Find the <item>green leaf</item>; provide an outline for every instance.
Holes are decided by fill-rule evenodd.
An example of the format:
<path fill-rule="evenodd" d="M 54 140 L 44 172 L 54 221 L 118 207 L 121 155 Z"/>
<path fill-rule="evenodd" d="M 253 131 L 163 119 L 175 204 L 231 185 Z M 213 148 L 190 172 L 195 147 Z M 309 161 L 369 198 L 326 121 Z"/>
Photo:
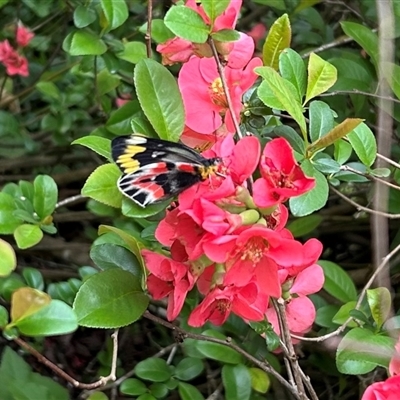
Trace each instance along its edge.
<path fill-rule="evenodd" d="M 362 163 L 369 167 L 374 163 L 376 156 L 377 150 L 377 146 L 375 137 L 373 133 L 369 127 L 365 123 L 361 123 L 348 134 L 347 137 L 357 155 Z"/>
<path fill-rule="evenodd" d="M 35 268 L 29 267 L 25 267 L 22 272 L 22 274 L 25 280 L 29 287 L 42 291 L 44 288 L 44 282 L 43 277 L 40 271 Z"/>
<path fill-rule="evenodd" d="M 7 309 L 4 307 L 0 305 L 0 328 L 3 330 L 8 323 L 9 319 L 9 315 Z"/>
<path fill-rule="evenodd" d="M 97 78 L 97 93 L 100 97 L 101 96 L 113 90 L 117 87 L 119 86 L 121 78 L 115 75 L 116 74 L 112 74 L 106 69 L 104 69 L 98 73 Z"/>
<path fill-rule="evenodd" d="M 341 167 L 339 163 L 334 160 L 327 153 L 323 153 L 321 152 L 316 154 L 313 158 L 313 164 L 316 169 L 326 175 L 335 173 L 339 172 Z"/>
<path fill-rule="evenodd" d="M 73 16 L 74 23 L 77 28 L 83 28 L 89 25 L 96 20 L 97 16 L 95 10 L 89 7 L 81 5 L 79 5 L 75 8 Z"/>
<path fill-rule="evenodd" d="M 396 64 L 388 62 L 383 62 L 381 66 L 381 68 L 383 75 L 389 84 L 392 90 L 398 99 L 400 99 L 400 66 Z"/>
<path fill-rule="evenodd" d="M 141 288 L 140 280 L 129 272 L 116 268 L 112 268 L 89 277 L 81 286 L 76 296 L 73 306 L 78 318 L 79 325 L 88 327 L 107 328 L 116 328 L 128 325 L 135 321 L 143 314 L 147 307 L 149 300 Z"/>
<path fill-rule="evenodd" d="M 242 356 L 234 350 L 225 346 L 221 344 L 204 341 L 196 341 L 196 349 L 205 357 L 209 358 L 225 363 L 234 364 L 238 364 L 242 362 Z M 226 340 L 226 336 L 214 330 L 209 329 L 203 332 L 202 334 L 208 336 L 214 337 L 222 340 Z"/>
<path fill-rule="evenodd" d="M 379 366 L 387 368 L 393 353 L 394 339 L 378 335 L 366 329 L 358 328 L 354 328 L 347 333 L 339 344 L 336 357 L 336 364 L 339 372 L 346 374 L 357 375 L 366 374 Z"/>
<path fill-rule="evenodd" d="M 14 232 L 14 237 L 16 241 L 18 248 L 25 249 L 33 246 L 40 242 L 43 237 L 43 233 L 39 226 L 35 225 L 27 224 L 22 224 L 17 227 Z"/>
<path fill-rule="evenodd" d="M 212 24 L 214 23 L 215 19 L 225 11 L 230 2 L 230 0 L 203 0 L 201 4 L 207 16 L 209 17 Z"/>
<path fill-rule="evenodd" d="M 14 324 L 22 334 L 28 336 L 48 336 L 63 335 L 75 331 L 78 327 L 76 315 L 70 306 L 59 300 L 51 300 L 50 304 L 33 314 Z"/>
<path fill-rule="evenodd" d="M 145 384 L 141 381 L 137 379 L 133 378 L 128 378 L 123 381 L 119 388 L 120 392 L 124 394 L 134 396 L 138 396 L 147 392 L 147 388 Z"/>
<path fill-rule="evenodd" d="M 352 153 L 352 148 L 350 144 L 346 141 L 341 139 L 334 142 L 334 146 L 335 148 L 334 153 L 334 157 L 337 162 L 341 165 L 343 165 L 350 157 Z"/>
<path fill-rule="evenodd" d="M 314 177 L 316 181 L 315 187 L 311 190 L 301 196 L 293 197 L 289 200 L 290 209 L 293 215 L 299 217 L 308 215 L 322 208 L 327 203 L 329 192 L 329 188 L 326 177 L 322 173 L 315 169 L 313 165 L 306 159 L 301 166 L 305 174 L 310 177 Z"/>
<path fill-rule="evenodd" d="M 139 62 L 136 67 L 134 73 L 134 81 L 139 101 L 146 116 L 160 137 L 163 139 L 176 142 L 179 138 L 184 128 L 185 116 L 182 98 L 176 81 L 172 74 L 162 65 L 151 59 L 146 59 Z M 171 7 L 173 9 L 179 7 Z"/>
<path fill-rule="evenodd" d="M 17 119 L 14 115 L 9 112 L 4 111 L 0 109 L 0 137 L 3 136 L 10 135 L 14 135 L 18 134 L 20 127 L 19 128 L 19 123 Z"/>
<path fill-rule="evenodd" d="M 204 400 L 204 397 L 198 389 L 194 386 L 187 383 L 181 382 L 179 382 L 178 389 L 180 397 L 183 400 Z"/>
<path fill-rule="evenodd" d="M 371 29 L 366 26 L 356 23 L 347 21 L 343 21 L 341 24 L 342 28 L 346 35 L 354 39 L 366 52 L 372 59 L 376 66 L 378 65 L 379 59 L 379 53 L 378 36 Z"/>
<path fill-rule="evenodd" d="M 12 234 L 17 227 L 23 222 L 19 217 L 15 217 L 13 213 L 16 208 L 16 205 L 13 197 L 9 194 L 0 192 L 0 234 Z"/>
<path fill-rule="evenodd" d="M 261 100 L 268 106 L 275 109 L 275 103 L 268 103 L 271 98 L 270 93 L 274 96 L 283 107 L 277 108 L 287 111 L 299 125 L 304 136 L 306 133 L 306 124 L 301 104 L 296 99 L 296 89 L 290 82 L 284 79 L 273 69 L 269 67 L 260 67 L 255 68 L 255 72 L 263 77 L 265 81 L 258 88 L 257 92 Z"/>
<path fill-rule="evenodd" d="M 317 313 L 315 321 L 316 324 L 322 327 L 331 328 L 333 328 L 337 326 L 337 325 L 333 323 L 332 319 L 337 313 L 339 309 L 339 305 L 326 305 L 328 306 L 323 306 L 317 309 Z"/>
<path fill-rule="evenodd" d="M 323 217 L 317 214 L 313 214 L 308 216 L 295 219 L 286 226 L 290 230 L 294 237 L 300 237 L 312 233 L 323 221 Z"/>
<path fill-rule="evenodd" d="M 212 38 L 217 41 L 224 42 L 232 42 L 238 40 L 239 40 L 240 36 L 239 32 L 236 31 L 231 29 L 223 29 L 211 34 Z"/>
<path fill-rule="evenodd" d="M 325 103 L 321 101 L 312 101 L 309 106 L 309 110 L 310 126 L 309 131 L 310 137 L 313 142 L 319 139 L 333 129 L 334 125 L 334 118 L 333 113 L 330 107 Z"/>
<path fill-rule="evenodd" d="M 332 322 L 333 322 L 338 325 L 340 325 L 344 324 L 346 320 L 348 320 L 350 316 L 354 315 L 356 305 L 356 301 L 350 301 L 341 306 L 338 311 L 332 318 Z M 354 322 L 356 321 L 353 321 L 349 322 L 348 326 L 353 328 L 359 325 L 359 323 Z"/>
<path fill-rule="evenodd" d="M 274 22 L 270 29 L 267 37 L 263 46 L 262 55 L 263 53 L 263 62 L 264 66 L 273 68 L 274 70 L 278 70 L 279 61 L 279 57 L 282 51 L 290 46 L 291 40 L 291 30 L 290 21 L 287 14 L 284 14 Z"/>
<path fill-rule="evenodd" d="M 367 299 L 369 307 L 370 307 L 372 316 L 377 326 L 377 329 L 380 330 L 380 329 L 387 319 L 390 313 L 392 304 L 391 297 L 390 293 L 388 289 L 384 287 L 377 287 L 379 288 L 371 289 L 367 290 Z"/>
<path fill-rule="evenodd" d="M 279 59 L 279 70 L 283 78 L 293 84 L 296 89 L 297 93 L 297 100 L 301 103 L 303 97 L 306 91 L 307 79 L 306 67 L 303 60 L 299 54 L 290 48 L 285 48 L 281 53 Z"/>
<path fill-rule="evenodd" d="M 11 274 L 12 271 L 16 268 L 17 262 L 15 251 L 9 243 L 2 239 L 0 239 L 0 277 L 5 277 Z"/>
<path fill-rule="evenodd" d="M 224 365 L 222 368 L 222 380 L 225 390 L 225 396 L 226 400 L 243 400 L 250 399 L 251 391 L 251 378 L 250 373 L 247 367 L 243 364 L 239 364 L 234 366 L 230 365 Z"/>
<path fill-rule="evenodd" d="M 337 79 L 337 71 L 335 67 L 312 52 L 309 59 L 308 68 L 308 78 L 306 94 L 305 104 L 311 99 L 326 91 L 333 86 Z"/>
<path fill-rule="evenodd" d="M 61 100 L 61 93 L 57 86 L 52 82 L 44 81 L 39 81 L 36 85 L 36 89 L 41 93 L 46 96 L 47 96 L 52 99 L 59 100 Z"/>
<path fill-rule="evenodd" d="M 117 181 L 121 173 L 117 166 L 114 164 L 106 164 L 100 166 L 89 176 L 82 189 L 82 195 L 89 197 L 95 200 L 115 208 L 120 208 L 122 203 L 122 195 L 117 186 Z"/>
<path fill-rule="evenodd" d="M 171 371 L 168 365 L 164 359 L 152 357 L 140 362 L 136 365 L 134 369 L 136 376 L 142 379 L 148 380 L 154 382 L 165 382 L 171 378 Z"/>
<path fill-rule="evenodd" d="M 154 204 L 147 206 L 144 208 L 140 206 L 136 203 L 129 199 L 124 197 L 122 201 L 122 206 L 121 210 L 122 214 L 128 217 L 133 218 L 146 218 L 157 214 L 167 209 L 171 201 L 169 200 L 159 203 Z"/>
<path fill-rule="evenodd" d="M 136 257 L 127 249 L 121 246 L 109 243 L 102 243 L 104 244 L 92 246 L 90 253 L 90 257 L 97 266 L 103 270 L 114 268 L 120 268 L 127 271 L 131 273 L 138 278 L 142 278 L 142 269 Z"/>
<path fill-rule="evenodd" d="M 71 34 L 66 37 L 63 43 L 63 50 L 64 50 L 73 56 L 90 55 L 101 55 L 107 51 L 107 47 L 103 41 L 96 35 L 92 33 L 87 31 L 80 30 Z"/>
<path fill-rule="evenodd" d="M 186 357 L 181 360 L 176 367 L 174 373 L 177 379 L 185 381 L 191 380 L 201 374 L 204 369 L 203 363 L 201 359 L 190 357 Z"/>
<path fill-rule="evenodd" d="M 58 197 L 58 190 L 57 185 L 52 177 L 45 175 L 38 175 L 34 181 L 34 194 L 33 203 L 35 211 L 42 220 L 53 213 L 55 209 Z"/>
<path fill-rule="evenodd" d="M 107 130 L 117 135 L 128 134 L 132 133 L 131 125 L 131 121 L 137 114 L 141 113 L 140 103 L 136 100 L 128 102 L 121 107 L 112 113 L 106 124 Z"/>
<path fill-rule="evenodd" d="M 175 35 L 166 27 L 163 19 L 158 19 L 156 18 L 152 20 L 151 25 L 151 34 L 153 40 L 157 43 L 163 43 L 170 39 L 174 38 Z M 147 32 L 147 22 L 140 27 L 139 31 L 144 34 L 148 33 Z"/>
<path fill-rule="evenodd" d="M 251 378 L 251 387 L 256 391 L 263 394 L 267 393 L 271 385 L 271 381 L 267 373 L 264 371 L 258 368 L 249 368 L 249 370 Z"/>
<path fill-rule="evenodd" d="M 274 133 L 278 136 L 287 139 L 293 149 L 298 153 L 304 155 L 305 153 L 305 144 L 303 140 L 300 136 L 298 132 L 296 131 L 291 127 L 287 125 L 279 125 L 281 126 L 276 126 L 274 129 Z"/>
<path fill-rule="evenodd" d="M 143 59 L 147 58 L 147 54 L 146 45 L 142 42 L 135 41 L 133 42 L 127 42 L 122 45 L 124 45 L 124 49 L 123 51 L 116 54 L 118 58 L 119 58 L 133 64 L 136 64 Z"/>
<path fill-rule="evenodd" d="M 204 43 L 207 41 L 210 31 L 210 27 L 206 25 L 202 17 L 196 12 L 190 8 L 185 6 L 173 6 L 167 12 L 164 19 L 165 25 L 176 35 L 191 42 L 200 43 Z"/>
<path fill-rule="evenodd" d="M 122 25 L 127 19 L 129 15 L 128 7 L 125 1 L 105 0 L 100 0 L 101 6 L 106 19 L 108 23 L 107 26 L 107 32 L 115 29 Z"/>
<path fill-rule="evenodd" d="M 90 149 L 100 155 L 111 161 L 111 144 L 110 140 L 99 136 L 85 136 L 75 140 L 70 144 L 78 144 L 86 147 Z"/>
<path fill-rule="evenodd" d="M 344 303 L 358 299 L 357 298 L 357 292 L 354 284 L 352 280 L 345 270 L 344 270 L 338 265 L 330 261 L 324 261 L 320 260 L 318 263 L 324 270 L 325 279 L 324 288 L 330 295 Z"/>

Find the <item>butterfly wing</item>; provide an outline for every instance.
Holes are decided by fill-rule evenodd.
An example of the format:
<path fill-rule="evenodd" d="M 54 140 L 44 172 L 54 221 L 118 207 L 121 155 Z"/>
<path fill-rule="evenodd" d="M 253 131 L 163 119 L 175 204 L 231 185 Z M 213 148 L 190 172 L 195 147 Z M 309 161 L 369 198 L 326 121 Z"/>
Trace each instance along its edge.
<path fill-rule="evenodd" d="M 140 135 L 133 134 L 129 136 L 121 136 L 114 139 L 112 143 L 112 157 L 124 174 L 119 178 L 118 185 L 121 192 L 142 207 L 169 199 L 173 197 L 194 184 L 203 180 L 202 171 L 211 162 L 187 146 L 176 143 L 155 139 L 146 138 Z"/>

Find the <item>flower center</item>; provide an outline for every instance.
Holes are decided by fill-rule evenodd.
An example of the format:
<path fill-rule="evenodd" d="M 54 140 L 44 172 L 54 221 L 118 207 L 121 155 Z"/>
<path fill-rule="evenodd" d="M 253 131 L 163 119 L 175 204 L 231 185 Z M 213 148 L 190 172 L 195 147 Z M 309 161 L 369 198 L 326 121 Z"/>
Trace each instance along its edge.
<path fill-rule="evenodd" d="M 213 81 L 209 87 L 209 92 L 211 100 L 214 104 L 221 107 L 228 108 L 225 92 L 222 83 L 220 76 Z"/>
<path fill-rule="evenodd" d="M 263 238 L 259 237 L 253 237 L 247 242 L 242 251 L 241 259 L 251 261 L 255 265 L 259 263 L 265 254 L 268 250 L 269 244 Z"/>
<path fill-rule="evenodd" d="M 232 304 L 228 299 L 221 299 L 217 301 L 216 308 L 222 315 L 224 315 L 228 312 L 230 311 Z"/>

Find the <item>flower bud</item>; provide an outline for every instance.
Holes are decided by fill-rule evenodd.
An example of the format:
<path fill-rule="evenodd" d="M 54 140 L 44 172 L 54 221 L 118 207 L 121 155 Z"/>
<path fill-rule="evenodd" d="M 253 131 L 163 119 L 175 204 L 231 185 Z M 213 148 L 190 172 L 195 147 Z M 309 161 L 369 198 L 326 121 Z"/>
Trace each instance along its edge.
<path fill-rule="evenodd" d="M 260 218 L 259 212 L 253 209 L 248 209 L 248 210 L 241 212 L 240 215 L 242 219 L 242 224 L 245 225 L 252 225 L 256 223 Z"/>

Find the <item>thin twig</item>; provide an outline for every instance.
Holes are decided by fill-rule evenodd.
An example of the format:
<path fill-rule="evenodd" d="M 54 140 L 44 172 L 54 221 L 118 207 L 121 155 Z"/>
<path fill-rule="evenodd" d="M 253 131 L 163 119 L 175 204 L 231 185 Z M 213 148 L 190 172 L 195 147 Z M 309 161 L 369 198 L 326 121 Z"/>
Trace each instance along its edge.
<path fill-rule="evenodd" d="M 148 0 L 147 19 L 147 30 L 145 38 L 146 44 L 147 58 L 151 58 L 152 57 L 151 38 L 152 18 L 152 9 L 153 7 L 152 0 Z"/>
<path fill-rule="evenodd" d="M 327 97 L 339 95 L 344 95 L 351 94 L 362 95 L 379 99 L 391 101 L 395 102 L 400 104 L 400 100 L 397 99 L 390 96 L 386 96 L 363 91 L 356 89 L 352 89 L 354 90 L 340 90 L 324 93 L 319 95 L 319 97 Z"/>
<path fill-rule="evenodd" d="M 400 169 L 400 164 L 399 164 L 396 162 L 387 157 L 384 157 L 386 156 L 379 154 L 381 153 L 377 153 L 376 156 L 381 159 L 392 165 L 398 169 Z"/>
<path fill-rule="evenodd" d="M 72 203 L 75 203 L 83 200 L 87 198 L 86 197 L 80 194 L 78 195 L 72 196 L 61 201 L 56 204 L 55 208 L 57 209 L 64 206 L 69 205 Z"/>
<path fill-rule="evenodd" d="M 1 85 L 0 90 L 0 100 L 1 100 L 5 86 L 8 76 L 6 75 L 4 75 L 4 78 Z"/>

